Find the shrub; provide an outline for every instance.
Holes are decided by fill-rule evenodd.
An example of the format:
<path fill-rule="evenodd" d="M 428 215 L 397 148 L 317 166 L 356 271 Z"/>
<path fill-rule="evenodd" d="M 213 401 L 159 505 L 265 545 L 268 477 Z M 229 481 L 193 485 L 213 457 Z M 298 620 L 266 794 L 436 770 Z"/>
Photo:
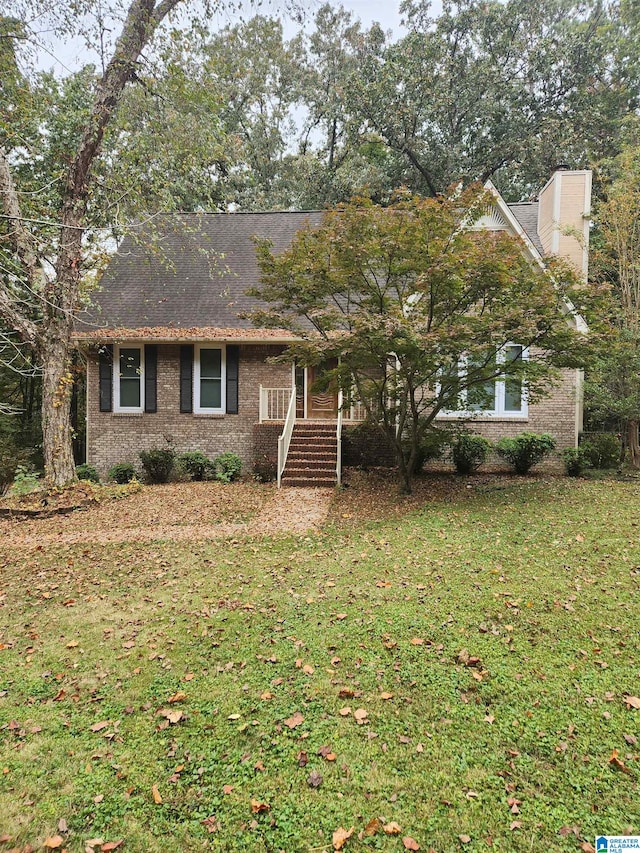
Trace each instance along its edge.
<path fill-rule="evenodd" d="M 602 433 L 593 433 L 583 436 L 579 446 L 585 457 L 593 468 L 600 469 L 610 469 L 618 467 L 621 461 L 621 442 L 619 437 L 613 433 L 604 432 Z"/>
<path fill-rule="evenodd" d="M 240 473 L 242 465 L 240 457 L 236 454 L 231 452 L 225 452 L 217 456 L 213 462 L 216 478 L 222 482 L 229 483 L 233 481 Z"/>
<path fill-rule="evenodd" d="M 582 447 L 565 449 L 562 454 L 563 459 L 567 476 L 576 477 L 580 476 L 586 468 L 591 467 L 591 463 L 583 451 Z"/>
<path fill-rule="evenodd" d="M 479 435 L 475 435 L 470 433 L 461 433 L 456 438 L 452 444 L 452 459 L 457 472 L 464 475 L 472 473 L 485 462 L 490 451 L 493 445 L 489 440 Z"/>
<path fill-rule="evenodd" d="M 428 461 L 440 458 L 448 441 L 448 437 L 446 433 L 441 430 L 431 429 L 425 434 L 420 443 L 416 457 L 414 461 L 412 473 L 414 474 L 419 473 Z M 411 448 L 407 447 L 404 452 L 405 460 L 408 460 Z"/>
<path fill-rule="evenodd" d="M 264 454 L 261 459 L 258 459 L 254 461 L 253 471 L 254 479 L 262 483 L 271 482 L 277 478 L 277 461 L 268 454 Z"/>
<path fill-rule="evenodd" d="M 194 481 L 201 481 L 211 479 L 215 474 L 213 463 L 206 455 L 199 451 L 181 453 L 177 459 L 177 463 L 190 479 Z"/>
<path fill-rule="evenodd" d="M 76 474 L 79 480 L 89 481 L 95 483 L 99 483 L 100 479 L 97 471 L 95 467 L 88 464 L 84 463 L 76 466 Z"/>
<path fill-rule="evenodd" d="M 136 476 L 136 472 L 132 463 L 126 462 L 116 464 L 109 470 L 108 475 L 109 479 L 118 484 L 126 484 L 132 481 Z"/>
<path fill-rule="evenodd" d="M 11 493 L 19 496 L 28 494 L 37 489 L 41 484 L 39 474 L 22 465 L 18 465 L 16 469 L 15 476 L 11 490 Z"/>
<path fill-rule="evenodd" d="M 139 453 L 146 480 L 150 483 L 156 484 L 165 483 L 168 481 L 174 469 L 175 463 L 175 452 L 170 449 L 160 449 L 156 448 L 148 451 L 142 451 Z"/>
<path fill-rule="evenodd" d="M 496 445 L 496 450 L 499 455 L 512 465 L 518 474 L 525 474 L 555 449 L 555 441 L 549 433 L 539 434 L 528 432 L 524 432 L 514 438 L 501 438 Z"/>

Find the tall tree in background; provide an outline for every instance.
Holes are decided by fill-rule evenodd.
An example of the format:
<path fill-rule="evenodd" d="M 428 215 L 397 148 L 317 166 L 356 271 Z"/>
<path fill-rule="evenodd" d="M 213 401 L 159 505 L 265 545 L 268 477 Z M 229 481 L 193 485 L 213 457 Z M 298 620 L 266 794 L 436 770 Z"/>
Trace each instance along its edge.
<path fill-rule="evenodd" d="M 622 427 L 629 460 L 634 467 L 640 468 L 639 428 L 640 424 L 640 146 L 628 147 L 616 160 L 604 166 L 609 175 L 610 183 L 605 183 L 604 196 L 595 212 L 599 247 L 595 257 L 598 278 L 608 286 L 608 310 L 605 316 L 610 330 L 606 346 L 600 353 L 589 374 L 585 386 L 585 396 L 591 414 L 604 419 L 615 419 Z"/>

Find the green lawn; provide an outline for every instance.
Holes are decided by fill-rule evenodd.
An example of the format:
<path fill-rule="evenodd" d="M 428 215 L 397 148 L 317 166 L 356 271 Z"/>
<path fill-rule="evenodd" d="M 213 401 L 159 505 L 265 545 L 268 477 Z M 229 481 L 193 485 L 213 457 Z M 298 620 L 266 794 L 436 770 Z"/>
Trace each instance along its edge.
<path fill-rule="evenodd" d="M 447 485 L 443 478 L 427 481 L 400 513 L 376 497 L 392 489 L 361 482 L 337 497 L 324 532 L 303 537 L 115 544 L 81 544 L 26 548 L 0 546 L 0 833 L 0 850 L 41 848 L 47 837 L 67 851 L 99 850 L 123 839 L 122 853 L 211 850 L 265 853 L 333 850 L 332 832 L 355 827 L 344 851 L 402 851 L 408 836 L 424 851 L 580 851 L 599 834 L 640 833 L 640 714 L 624 698 L 640 696 L 640 520 L 638 483 L 482 477 Z M 400 835 L 387 835 L 373 820 L 400 825 Z M 57 522 L 41 521 L 43 533 Z"/>

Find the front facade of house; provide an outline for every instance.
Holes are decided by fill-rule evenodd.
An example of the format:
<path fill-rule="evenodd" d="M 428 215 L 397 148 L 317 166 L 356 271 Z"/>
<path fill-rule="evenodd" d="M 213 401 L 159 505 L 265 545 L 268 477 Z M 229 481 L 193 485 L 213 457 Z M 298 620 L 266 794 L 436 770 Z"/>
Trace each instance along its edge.
<path fill-rule="evenodd" d="M 277 442 L 288 414 L 299 425 L 317 424 L 324 435 L 336 430 L 339 406 L 337 394 L 313 390 L 319 368 L 299 369 L 272 362 L 293 338 L 289 332 L 254 328 L 244 314 L 258 306 L 245 292 L 259 282 L 253 237 L 269 237 L 276 252 L 287 247 L 296 232 L 305 222 L 318 223 L 322 215 L 316 212 L 256 214 L 198 214 L 161 217 L 154 225 L 154 240 L 125 241 L 104 276 L 92 310 L 79 320 L 76 336 L 87 357 L 87 461 L 105 475 L 113 464 L 128 461 L 137 464 L 139 451 L 170 446 L 179 451 L 200 450 L 210 457 L 229 450 L 240 455 L 246 470 L 277 455 Z M 590 191 L 590 172 L 557 171 L 534 203 L 507 206 L 495 190 L 495 209 L 478 224 L 484 228 L 505 229 L 520 236 L 533 263 L 541 263 L 544 254 L 563 254 L 585 275 Z M 567 370 L 545 400 L 529 405 L 524 388 L 498 381 L 479 400 L 468 400 L 473 429 L 493 439 L 527 430 L 552 433 L 559 448 L 575 446 L 581 424 L 580 371 Z M 340 411 L 343 431 L 364 417 L 356 403 Z M 524 356 L 515 341 L 504 353 L 505 358 Z M 444 414 L 440 421 L 460 420 L 460 413 Z M 325 462 L 309 462 L 319 468 Z"/>

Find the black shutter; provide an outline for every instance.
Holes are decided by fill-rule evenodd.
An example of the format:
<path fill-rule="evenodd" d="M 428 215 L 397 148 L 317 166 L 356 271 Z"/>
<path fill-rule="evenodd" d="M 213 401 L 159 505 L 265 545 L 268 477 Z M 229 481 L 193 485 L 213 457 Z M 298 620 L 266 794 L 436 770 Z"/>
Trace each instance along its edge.
<path fill-rule="evenodd" d="M 239 371 L 239 346 L 235 345 L 226 347 L 226 412 L 229 414 L 238 414 L 239 399 L 238 395 L 239 389 L 238 381 Z"/>
<path fill-rule="evenodd" d="M 102 412 L 108 412 L 112 411 L 113 373 L 113 345 L 104 345 L 98 350 L 99 368 L 99 410 Z"/>
<path fill-rule="evenodd" d="M 150 413 L 157 413 L 157 345 L 145 345 L 144 350 L 144 374 L 145 396 L 145 412 Z"/>
<path fill-rule="evenodd" d="M 193 410 L 193 361 L 194 349 L 193 345 L 182 345 L 180 348 L 180 413 L 191 413 Z"/>

